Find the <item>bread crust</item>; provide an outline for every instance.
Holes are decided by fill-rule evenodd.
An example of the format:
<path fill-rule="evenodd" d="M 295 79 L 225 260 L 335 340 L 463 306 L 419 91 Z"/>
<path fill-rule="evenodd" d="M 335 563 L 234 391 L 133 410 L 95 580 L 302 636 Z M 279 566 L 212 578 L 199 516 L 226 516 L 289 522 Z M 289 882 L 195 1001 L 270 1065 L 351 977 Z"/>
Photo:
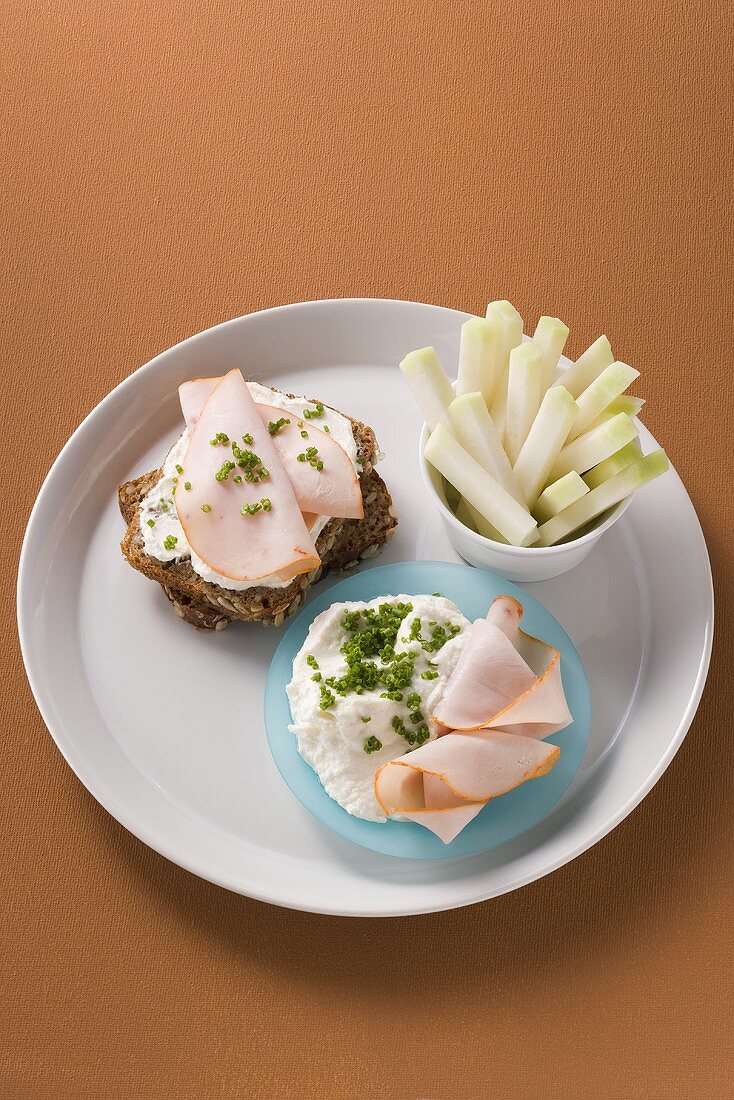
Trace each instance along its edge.
<path fill-rule="evenodd" d="M 151 471 L 118 487 L 119 508 L 127 526 L 121 545 L 122 553 L 133 568 L 160 584 L 178 616 L 200 629 L 223 629 L 231 620 L 256 621 L 266 625 L 279 626 L 304 603 L 309 587 L 329 572 L 340 571 L 353 567 L 361 560 L 375 555 L 396 530 L 397 518 L 391 497 L 384 482 L 373 467 L 378 455 L 377 443 L 371 428 L 350 417 L 360 462 L 360 485 L 364 507 L 364 519 L 358 520 L 330 519 L 318 537 L 315 544 L 322 562 L 320 567 L 310 573 L 298 576 L 285 588 L 258 586 L 242 591 L 234 591 L 203 580 L 193 569 L 189 561 L 160 562 L 146 554 L 140 523 L 140 503 L 162 476 L 162 469 Z"/>

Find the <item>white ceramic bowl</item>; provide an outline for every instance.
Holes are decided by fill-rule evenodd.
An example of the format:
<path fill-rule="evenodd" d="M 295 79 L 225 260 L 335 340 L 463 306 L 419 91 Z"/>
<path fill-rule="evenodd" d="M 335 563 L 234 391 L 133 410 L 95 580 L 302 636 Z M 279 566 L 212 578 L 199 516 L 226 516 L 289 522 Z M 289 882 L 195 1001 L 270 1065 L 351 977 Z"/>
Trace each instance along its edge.
<path fill-rule="evenodd" d="M 633 498 L 628 497 L 602 516 L 591 529 L 576 539 L 548 548 L 516 547 L 496 542 L 470 529 L 457 518 L 447 503 L 442 476 L 426 459 L 424 452 L 429 435 L 428 427 L 424 423 L 419 442 L 419 460 L 423 478 L 429 494 L 441 518 L 448 536 L 455 550 L 471 565 L 493 571 L 509 580 L 527 582 L 546 580 L 567 572 L 583 561 L 604 534 L 624 513 Z"/>

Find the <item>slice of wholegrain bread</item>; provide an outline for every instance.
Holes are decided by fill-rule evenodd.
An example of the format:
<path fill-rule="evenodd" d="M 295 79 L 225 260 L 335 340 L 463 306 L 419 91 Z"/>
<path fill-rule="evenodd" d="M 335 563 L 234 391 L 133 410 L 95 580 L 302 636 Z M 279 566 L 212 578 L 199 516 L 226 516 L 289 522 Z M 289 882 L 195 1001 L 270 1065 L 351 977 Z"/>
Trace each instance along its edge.
<path fill-rule="evenodd" d="M 120 546 L 124 556 L 135 569 L 161 585 L 175 612 L 186 621 L 202 629 L 221 629 L 234 619 L 278 626 L 304 603 L 309 587 L 328 572 L 346 569 L 377 553 L 382 545 L 393 535 L 397 520 L 391 497 L 384 482 L 373 467 L 379 453 L 372 428 L 350 417 L 360 462 L 360 484 L 364 505 L 364 518 L 360 520 L 331 519 L 315 541 L 322 565 L 315 571 L 297 577 L 285 588 L 258 586 L 242 591 L 234 591 L 203 580 L 193 569 L 189 561 L 160 562 L 146 553 L 139 521 L 141 501 L 160 479 L 161 469 L 152 471 L 120 486 L 118 491 L 119 507 L 128 528 Z"/>

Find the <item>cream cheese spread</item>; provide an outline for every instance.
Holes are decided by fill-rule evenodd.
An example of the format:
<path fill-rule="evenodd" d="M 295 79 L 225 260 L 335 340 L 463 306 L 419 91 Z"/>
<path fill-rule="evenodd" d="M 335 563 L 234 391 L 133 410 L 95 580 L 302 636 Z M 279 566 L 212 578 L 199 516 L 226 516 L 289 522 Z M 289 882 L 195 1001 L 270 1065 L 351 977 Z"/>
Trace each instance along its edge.
<path fill-rule="evenodd" d="M 374 796 L 373 781 L 377 768 L 418 746 L 406 739 L 423 728 L 423 740 L 434 739 L 438 730 L 432 716 L 462 650 L 471 624 L 452 602 L 441 596 L 422 595 L 382 597 L 368 602 L 336 603 L 316 617 L 293 664 L 293 675 L 287 689 L 293 723 L 289 728 L 296 736 L 299 753 L 315 771 L 328 794 L 353 816 L 379 822 L 387 820 Z M 344 627 L 345 617 L 369 608 L 376 612 L 386 605 L 392 609 L 410 607 L 399 627 L 393 648 L 395 656 L 405 652 L 413 656 L 411 682 L 399 690 L 400 699 L 386 697 L 385 685 L 380 683 L 359 693 L 349 689 L 343 696 L 327 682 L 341 679 L 349 669 L 342 648 L 355 634 Z M 379 655 L 368 659 L 380 668 L 384 666 Z"/>

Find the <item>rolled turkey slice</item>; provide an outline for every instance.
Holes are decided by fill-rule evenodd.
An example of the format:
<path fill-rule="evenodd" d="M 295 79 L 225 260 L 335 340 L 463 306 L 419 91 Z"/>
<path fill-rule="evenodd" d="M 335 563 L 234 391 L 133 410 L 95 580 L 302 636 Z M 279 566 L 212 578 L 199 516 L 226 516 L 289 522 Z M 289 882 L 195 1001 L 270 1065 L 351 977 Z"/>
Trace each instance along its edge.
<path fill-rule="evenodd" d="M 286 580 L 319 567 L 320 559 L 303 518 L 290 481 L 240 371 L 235 369 L 223 377 L 211 392 L 195 422 L 177 485 L 176 509 L 186 537 L 194 552 L 219 575 L 233 580 L 255 582 L 274 575 Z M 261 480 L 247 481 L 247 473 Z"/>
<path fill-rule="evenodd" d="M 277 407 L 257 403 L 257 409 L 265 427 L 286 420 L 270 437 L 291 480 L 301 511 L 341 518 L 362 519 L 364 515 L 363 500 L 358 476 L 347 453 L 331 436 L 314 426 L 311 420 L 306 427 L 294 416 Z M 185 421 L 190 431 L 196 423 L 202 408 L 219 379 L 213 378 L 202 378 L 186 382 L 179 387 L 180 402 Z M 301 435 L 301 431 L 308 431 L 305 438 Z M 305 458 L 299 461 L 299 455 Z"/>
<path fill-rule="evenodd" d="M 573 720 L 567 705 L 562 685 L 559 651 L 518 629 L 523 607 L 511 597 L 501 596 L 494 601 L 486 619 L 475 622 L 460 658 L 434 714 L 434 718 L 444 729 L 457 730 L 498 729 L 532 738 L 544 738 L 566 727 Z"/>
<path fill-rule="evenodd" d="M 555 766 L 560 754 L 560 748 L 534 739 L 494 730 L 481 730 L 473 732 L 450 732 L 382 766 L 375 774 L 374 785 L 375 797 L 387 817 L 399 815 L 427 828 L 446 844 L 450 843 L 490 800 L 528 781 L 546 774 Z"/>

